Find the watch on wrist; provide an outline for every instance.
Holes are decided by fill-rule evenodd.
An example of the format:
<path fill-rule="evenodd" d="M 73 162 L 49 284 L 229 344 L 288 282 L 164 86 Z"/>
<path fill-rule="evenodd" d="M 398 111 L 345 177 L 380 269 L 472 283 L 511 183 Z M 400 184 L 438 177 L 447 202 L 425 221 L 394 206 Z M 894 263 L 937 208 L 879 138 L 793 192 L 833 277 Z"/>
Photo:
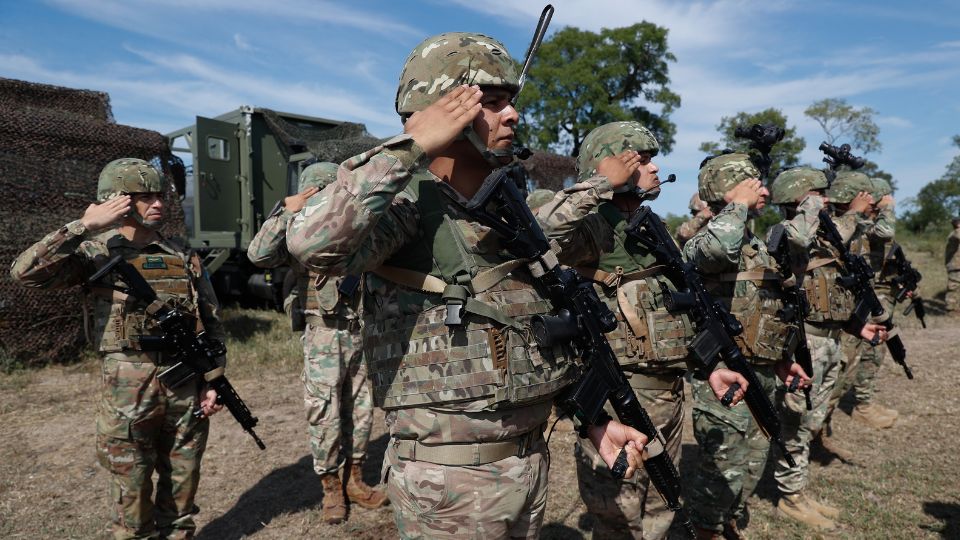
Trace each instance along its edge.
<path fill-rule="evenodd" d="M 70 233 L 75 235 L 80 236 L 84 235 L 87 231 L 86 227 L 81 220 L 77 220 L 67 224 L 66 228 Z"/>

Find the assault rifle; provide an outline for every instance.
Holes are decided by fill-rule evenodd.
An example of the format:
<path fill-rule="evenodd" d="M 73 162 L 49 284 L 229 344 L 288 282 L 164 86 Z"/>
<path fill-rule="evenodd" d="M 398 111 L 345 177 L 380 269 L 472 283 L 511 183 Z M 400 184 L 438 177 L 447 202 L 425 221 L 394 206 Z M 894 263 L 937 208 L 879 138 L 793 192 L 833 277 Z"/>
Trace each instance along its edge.
<path fill-rule="evenodd" d="M 784 280 L 794 277 L 794 285 L 789 287 L 782 287 L 783 301 L 784 306 L 777 315 L 782 321 L 794 323 L 797 329 L 796 337 L 798 342 L 794 352 L 794 358 L 807 375 L 813 379 L 814 374 L 811 353 L 807 344 L 806 334 L 804 324 L 809 311 L 809 304 L 807 300 L 806 293 L 802 286 L 802 276 L 793 274 L 785 226 L 781 222 L 771 229 L 767 244 L 769 253 L 777 262 Z M 812 410 L 811 388 L 809 386 L 804 389 L 807 410 Z M 795 377 L 789 391 L 794 391 L 799 380 Z"/>
<path fill-rule="evenodd" d="M 517 163 L 494 170 L 486 179 L 480 189 L 466 206 L 466 210 L 475 220 L 497 232 L 502 238 L 502 245 L 515 257 L 532 261 L 528 266 L 536 280 L 536 285 L 557 309 L 557 316 L 535 317 L 531 322 L 534 337 L 540 347 L 548 348 L 556 345 L 571 346 L 581 359 L 581 370 L 577 379 L 558 399 L 562 407 L 576 416 L 585 424 L 597 424 L 608 418 L 603 408 L 608 399 L 622 423 L 638 430 L 648 438 L 643 465 L 652 483 L 670 510 L 675 511 L 691 537 L 696 537 L 695 531 L 680 501 L 681 487 L 679 474 L 665 448 L 665 441 L 640 403 L 604 334 L 614 329 L 617 323 L 614 313 L 601 301 L 591 283 L 569 268 L 561 268 L 548 241 L 517 187 L 526 174 L 522 166 Z M 623 478 L 626 470 L 626 451 L 622 450 L 611 470 L 615 478 Z"/>
<path fill-rule="evenodd" d="M 722 304 L 714 299 L 707 290 L 694 264 L 683 260 L 680 250 L 658 215 L 647 206 L 641 206 L 630 219 L 626 232 L 650 250 L 674 281 L 686 285 L 684 290 L 671 291 L 661 282 L 666 308 L 672 312 L 687 312 L 694 321 L 698 332 L 690 347 L 693 358 L 699 363 L 698 369 L 707 374 L 712 371 L 722 358 L 728 368 L 742 375 L 748 383 L 744 398 L 756 422 L 767 438 L 780 449 L 790 467 L 797 467 L 793 457 L 788 453 L 781 431 L 781 424 L 775 408 L 764 391 L 759 379 L 733 338 L 742 332 L 742 325 Z M 728 405 L 733 396 L 729 391 L 722 401 Z"/>
<path fill-rule="evenodd" d="M 253 430 L 258 422 L 226 377 L 219 371 L 215 359 L 225 354 L 226 348 L 222 342 L 209 336 L 205 332 L 195 333 L 191 317 L 159 300 L 155 291 L 134 266 L 124 260 L 121 255 L 116 255 L 88 280 L 90 284 L 115 290 L 134 298 L 147 305 L 146 312 L 156 323 L 162 332 L 159 336 L 140 336 L 139 341 L 143 350 L 160 351 L 169 355 L 176 363 L 158 376 L 168 387 L 173 388 L 196 376 L 206 377 L 213 373 L 207 384 L 217 392 L 217 403 L 223 404 L 240 424 L 252 437 L 262 451 L 266 446 Z M 126 289 L 100 283 L 100 279 L 112 271 L 117 272 Z M 197 409 L 193 414 L 199 417 L 203 413 Z"/>
<path fill-rule="evenodd" d="M 925 329 L 925 308 L 922 298 L 916 294 L 922 275 L 906 258 L 901 246 L 894 242 L 887 259 L 893 263 L 895 276 L 890 281 L 895 303 L 902 303 L 909 293 L 910 305 L 904 310 L 903 315 L 909 315 L 912 310 Z"/>
<path fill-rule="evenodd" d="M 884 314 L 885 309 L 874 291 L 872 279 L 875 272 L 862 256 L 850 252 L 829 214 L 826 210 L 820 210 L 818 232 L 840 255 L 841 275 L 837 282 L 851 293 L 858 302 L 844 330 L 853 335 L 858 336 L 871 317 L 878 317 Z M 888 337 L 885 343 L 893 358 L 904 370 L 908 379 L 913 379 L 912 371 L 906 363 L 906 351 L 898 333 Z M 894 329 L 891 314 L 882 324 L 888 332 Z M 880 342 L 876 336 L 870 343 L 875 346 Z"/>

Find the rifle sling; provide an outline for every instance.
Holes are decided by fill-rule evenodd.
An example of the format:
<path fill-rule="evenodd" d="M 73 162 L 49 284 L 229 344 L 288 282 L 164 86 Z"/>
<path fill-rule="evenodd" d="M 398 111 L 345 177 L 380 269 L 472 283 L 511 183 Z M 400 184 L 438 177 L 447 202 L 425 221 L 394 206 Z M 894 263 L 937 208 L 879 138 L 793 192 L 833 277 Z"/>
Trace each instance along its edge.
<path fill-rule="evenodd" d="M 810 260 L 805 268 L 805 272 L 809 272 L 813 270 L 830 264 L 837 261 L 837 258 L 816 258 Z"/>
<path fill-rule="evenodd" d="M 714 275 L 704 277 L 704 281 L 723 282 L 750 281 L 781 281 L 782 279 L 779 273 L 771 270 L 751 270 L 732 273 L 725 273 Z"/>
<path fill-rule="evenodd" d="M 626 295 L 620 287 L 621 284 L 661 274 L 667 268 L 662 265 L 657 265 L 644 269 L 624 274 L 622 267 L 617 266 L 615 272 L 607 272 L 598 268 L 580 267 L 573 268 L 582 276 L 592 281 L 611 287 L 616 287 L 618 303 L 621 313 L 635 336 L 640 337 L 649 337 L 645 325 L 637 314 L 635 309 L 630 303 Z"/>

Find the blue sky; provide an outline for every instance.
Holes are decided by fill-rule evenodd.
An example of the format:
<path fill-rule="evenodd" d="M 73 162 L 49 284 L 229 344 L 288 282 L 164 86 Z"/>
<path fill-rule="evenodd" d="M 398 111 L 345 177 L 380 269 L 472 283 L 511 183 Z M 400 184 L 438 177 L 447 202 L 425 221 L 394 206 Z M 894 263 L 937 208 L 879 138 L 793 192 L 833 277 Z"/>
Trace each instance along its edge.
<path fill-rule="evenodd" d="M 0 3 L 0 76 L 108 92 L 119 123 L 166 132 L 191 124 L 195 115 L 215 116 L 245 104 L 362 123 L 377 137 L 401 131 L 393 106 L 397 77 L 406 55 L 422 38 L 444 31 L 478 31 L 500 38 L 515 56 L 523 55 L 543 4 L 516 0 L 371 2 L 216 0 L 9 0 Z M 664 173 L 677 173 L 678 183 L 667 186 L 654 207 L 659 213 L 682 213 L 695 186 L 700 142 L 718 138 L 715 128 L 722 116 L 774 107 L 781 108 L 808 143 L 803 159 L 819 163 L 820 128 L 801 113 L 813 100 L 829 97 L 845 98 L 851 105 L 876 108 L 883 151 L 869 156 L 900 182 L 899 201 L 916 193 L 926 182 L 938 178 L 957 151 L 950 140 L 960 129 L 960 1 L 935 0 L 912 3 L 885 1 L 690 1 L 556 0 L 552 31 L 567 25 L 595 31 L 645 20 L 670 28 L 669 44 L 678 61 L 670 65 L 671 88 L 682 97 L 682 105 L 671 117 L 678 127 L 676 149 L 658 160 Z"/>

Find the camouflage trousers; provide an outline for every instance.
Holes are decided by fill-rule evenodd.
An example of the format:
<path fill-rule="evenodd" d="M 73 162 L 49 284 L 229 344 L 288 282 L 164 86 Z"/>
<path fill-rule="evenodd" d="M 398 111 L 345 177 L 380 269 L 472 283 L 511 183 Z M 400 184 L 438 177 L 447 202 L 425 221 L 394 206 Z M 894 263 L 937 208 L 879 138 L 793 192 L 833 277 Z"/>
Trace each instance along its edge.
<path fill-rule="evenodd" d="M 513 456 L 493 463 L 476 466 L 451 466 L 398 459 L 392 446 L 388 446 L 385 459 L 387 493 L 393 508 L 399 536 L 404 539 L 436 538 L 455 539 L 520 538 L 539 538 L 546 507 L 549 458 L 545 442 L 541 438 L 524 457 Z"/>
<path fill-rule="evenodd" d="M 165 538 L 172 539 L 191 538 L 196 528 L 193 517 L 199 510 L 194 501 L 198 486 L 201 460 L 207 442 L 209 421 L 195 418 L 191 412 L 198 406 L 198 383 L 191 381 L 171 390 L 158 381 L 158 366 L 135 354 L 111 353 L 104 356 L 97 422 L 97 453 L 99 462 L 110 474 L 110 499 L 112 507 L 112 530 L 115 539 Z M 151 499 L 154 490 L 153 477 L 155 472 L 157 476 L 155 496 Z"/>
<path fill-rule="evenodd" d="M 667 508 L 642 468 L 631 478 L 623 481 L 614 479 L 610 471 L 592 444 L 578 440 L 574 446 L 580 494 L 589 512 L 596 517 L 593 532 L 593 538 L 631 538 L 662 539 L 666 537 L 675 514 Z M 629 380 L 640 402 L 666 441 L 666 450 L 676 465 L 679 461 L 682 435 L 683 413 L 683 380 L 681 376 L 674 377 L 674 384 L 668 389 L 664 381 L 652 380 L 639 374 L 633 374 Z"/>
<path fill-rule="evenodd" d="M 304 386 L 304 401 L 315 471 L 321 475 L 336 471 L 347 456 L 356 461 L 364 459 L 373 421 L 373 405 L 362 355 L 361 339 L 359 330 L 349 330 L 344 320 L 328 326 L 308 324 L 302 338 L 304 350 L 304 369 L 302 375 Z"/>
<path fill-rule="evenodd" d="M 947 287 L 945 297 L 946 311 L 955 313 L 960 311 L 960 270 L 947 270 Z"/>
<path fill-rule="evenodd" d="M 747 501 L 754 491 L 767 462 L 770 444 L 756 423 L 745 402 L 729 408 L 722 405 L 706 381 L 692 379 L 694 434 L 700 449 L 700 458 L 687 499 L 692 521 L 696 526 L 720 532 L 725 522 L 745 516 Z M 753 365 L 765 392 L 773 402 L 777 385 L 773 365 Z"/>
<path fill-rule="evenodd" d="M 839 404 L 842 397 L 852 386 L 856 375 L 859 370 L 865 350 L 870 348 L 869 344 L 863 341 L 859 336 L 843 333 L 840 338 L 841 360 L 837 372 L 837 379 L 828 403 L 825 419 L 829 419 Z"/>
<path fill-rule="evenodd" d="M 862 351 L 860 355 L 860 361 L 859 366 L 851 378 L 851 382 L 854 389 L 856 404 L 869 404 L 872 400 L 875 390 L 875 380 L 885 358 L 886 348 L 884 345 L 872 346 L 864 341 L 861 346 Z"/>
<path fill-rule="evenodd" d="M 787 449 L 797 463 L 797 467 L 791 468 L 781 456 L 776 462 L 774 477 L 781 494 L 791 494 L 801 492 L 808 484 L 809 468 L 810 442 L 822 428 L 829 411 L 829 406 L 840 378 L 842 369 L 847 362 L 839 338 L 823 337 L 812 335 L 808 327 L 807 341 L 811 354 L 814 371 L 811 396 L 813 409 L 807 412 L 804 392 L 786 393 L 783 387 L 778 392 L 778 400 L 783 403 L 781 417 L 783 435 Z"/>

